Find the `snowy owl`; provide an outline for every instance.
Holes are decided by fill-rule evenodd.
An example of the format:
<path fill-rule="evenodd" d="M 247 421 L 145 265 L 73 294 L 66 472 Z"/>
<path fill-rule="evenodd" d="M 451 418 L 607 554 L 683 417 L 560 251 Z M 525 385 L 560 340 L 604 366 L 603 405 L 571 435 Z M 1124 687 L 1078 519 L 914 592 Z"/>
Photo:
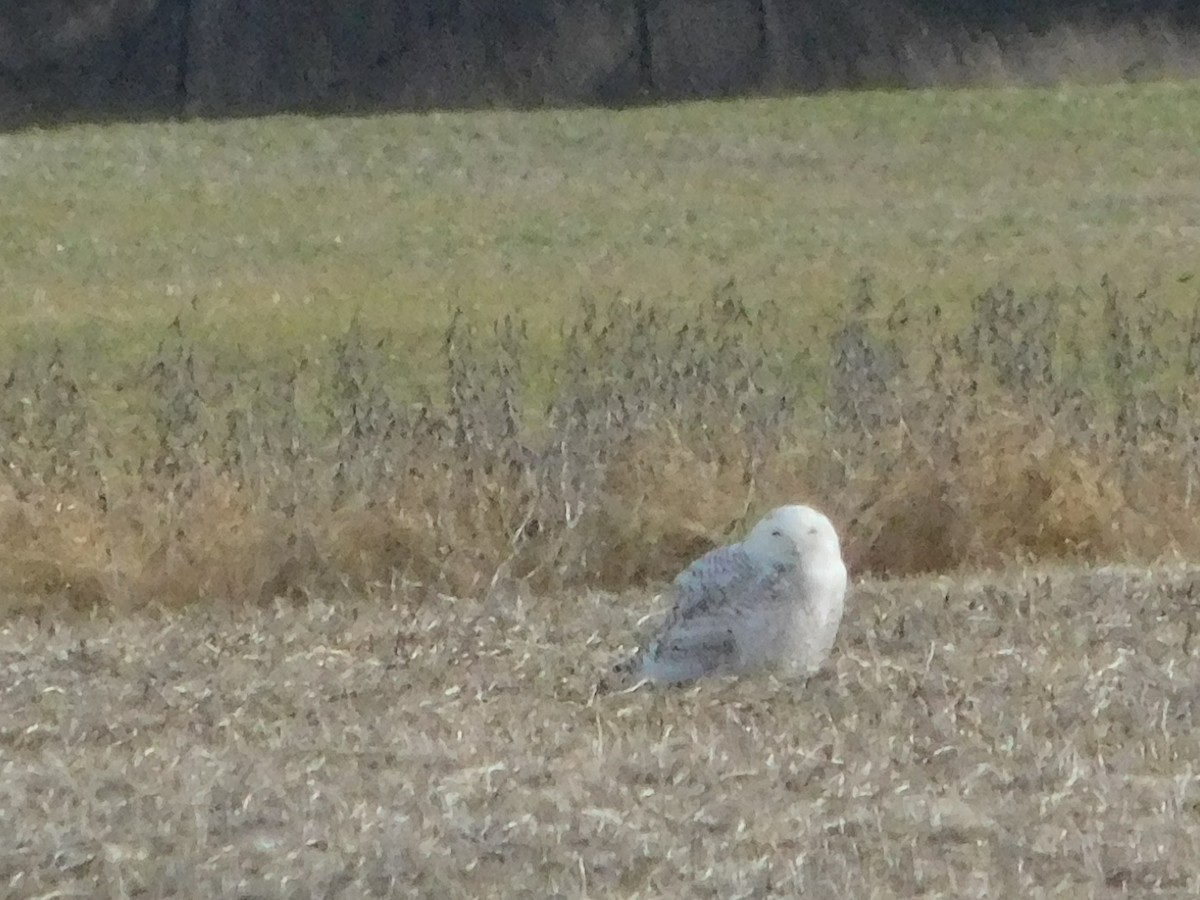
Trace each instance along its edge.
<path fill-rule="evenodd" d="M 837 534 L 828 517 L 806 505 L 777 507 L 756 524 L 744 541 L 708 552 L 677 576 L 673 585 L 676 602 L 656 638 L 626 666 L 639 678 L 659 682 L 681 682 L 712 674 L 729 673 L 762 666 L 775 666 L 792 673 L 810 674 L 822 664 L 832 646 L 842 615 L 848 579 Z"/>

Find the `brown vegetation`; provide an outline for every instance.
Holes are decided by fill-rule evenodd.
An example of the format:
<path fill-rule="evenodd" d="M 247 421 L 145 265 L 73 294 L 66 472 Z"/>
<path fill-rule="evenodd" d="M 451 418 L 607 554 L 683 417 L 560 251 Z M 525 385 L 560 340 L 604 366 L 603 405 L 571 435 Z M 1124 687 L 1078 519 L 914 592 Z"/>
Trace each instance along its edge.
<path fill-rule="evenodd" d="M 1050 569 L 1022 576 L 869 582 L 854 589 L 834 653 L 825 671 L 802 686 L 764 676 L 677 689 L 606 692 L 597 677 L 638 638 L 647 598 L 576 592 L 541 598 L 426 600 L 402 585 L 374 587 L 365 595 L 237 610 L 197 605 L 166 617 L 13 620 L 0 627 L 0 828 L 0 892 L 13 897 L 786 897 L 1193 896 L 1200 889 L 1199 658 L 1192 629 L 1200 571 L 1175 568 L 1150 572 L 1117 568 L 1082 573 Z"/>
<path fill-rule="evenodd" d="M 838 525 L 854 572 L 899 575 L 1028 561 L 1154 561 L 1200 553 L 1195 501 L 1200 423 L 1192 408 L 1200 335 L 1197 320 L 1123 299 L 1107 284 L 1104 297 L 1018 297 L 999 288 L 979 297 L 964 328 L 906 308 L 881 309 L 866 287 L 835 333 L 796 347 L 782 342 L 777 310 L 747 310 L 728 287 L 695 314 L 621 302 L 586 309 L 563 329 L 560 360 L 533 366 L 520 322 L 507 318 L 484 336 L 457 319 L 446 336 L 441 395 L 408 403 L 387 383 L 387 338 L 351 327 L 331 360 L 300 360 L 290 372 L 232 371 L 203 360 L 181 324 L 171 329 L 154 359 L 113 389 L 91 384 L 68 350 L 30 354 L 11 371 L 0 397 L 0 452 L 2 456 L 0 594 L 19 607 L 57 601 L 80 607 L 178 606 L 197 600 L 243 603 L 400 581 L 423 591 L 482 597 L 501 584 L 525 583 L 538 592 L 585 586 L 619 589 L 667 579 L 696 555 L 738 533 L 766 507 L 795 499 L 825 508 Z"/>

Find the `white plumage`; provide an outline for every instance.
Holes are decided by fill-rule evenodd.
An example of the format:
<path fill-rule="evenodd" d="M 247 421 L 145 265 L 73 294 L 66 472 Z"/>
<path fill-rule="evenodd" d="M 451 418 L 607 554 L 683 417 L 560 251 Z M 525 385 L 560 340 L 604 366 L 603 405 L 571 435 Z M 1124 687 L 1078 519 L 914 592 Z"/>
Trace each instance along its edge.
<path fill-rule="evenodd" d="M 848 579 L 837 534 L 828 518 L 809 506 L 791 505 L 774 509 L 754 527 L 744 541 L 709 552 L 684 570 L 673 582 L 676 602 L 656 638 L 630 664 L 637 677 L 659 682 L 685 682 L 706 675 L 741 671 L 762 666 L 775 666 L 794 673 L 813 673 L 829 655 L 842 615 Z"/>

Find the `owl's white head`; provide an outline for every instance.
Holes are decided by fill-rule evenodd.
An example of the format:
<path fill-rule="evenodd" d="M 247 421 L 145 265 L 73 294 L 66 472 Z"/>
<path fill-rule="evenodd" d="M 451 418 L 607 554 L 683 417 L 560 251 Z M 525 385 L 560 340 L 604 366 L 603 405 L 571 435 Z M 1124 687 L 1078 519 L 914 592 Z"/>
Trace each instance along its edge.
<path fill-rule="evenodd" d="M 742 544 L 748 552 L 759 559 L 776 564 L 791 565 L 802 564 L 809 565 L 835 561 L 841 562 L 840 542 L 836 531 L 828 518 L 817 510 L 805 505 L 786 505 L 773 510 L 756 524 Z"/>

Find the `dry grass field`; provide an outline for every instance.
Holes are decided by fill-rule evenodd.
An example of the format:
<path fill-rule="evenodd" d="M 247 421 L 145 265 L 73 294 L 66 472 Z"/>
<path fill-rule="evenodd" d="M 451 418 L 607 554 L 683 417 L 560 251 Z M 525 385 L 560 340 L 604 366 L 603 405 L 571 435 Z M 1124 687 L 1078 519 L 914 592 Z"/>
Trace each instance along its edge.
<path fill-rule="evenodd" d="M 89 619 L 17 618 L 0 627 L 0 893 L 12 897 L 680 897 L 888 898 L 1194 896 L 1200 888 L 1200 668 L 1194 624 L 1200 569 L 1054 569 L 989 576 L 864 582 L 856 586 L 828 669 L 803 685 L 763 676 L 676 689 L 624 691 L 604 681 L 607 667 L 647 629 L 637 619 L 655 606 L 646 594 L 575 592 L 540 599 L 509 594 L 478 600 L 418 596 L 400 586 L 325 602 L 246 608 L 195 606 L 171 615 Z"/>
<path fill-rule="evenodd" d="M 12 897 L 885 897 L 1194 895 L 1200 888 L 1196 630 L 1200 548 L 1200 311 L 1196 285 L 1200 87 L 1149 85 L 854 95 L 652 109 L 77 127 L 0 135 L 0 687 L 0 891 Z M 647 629 L 653 591 L 687 562 L 783 501 L 809 501 L 831 514 L 858 584 L 829 668 L 803 687 L 763 676 L 672 690 L 625 690 L 607 672 Z"/>

